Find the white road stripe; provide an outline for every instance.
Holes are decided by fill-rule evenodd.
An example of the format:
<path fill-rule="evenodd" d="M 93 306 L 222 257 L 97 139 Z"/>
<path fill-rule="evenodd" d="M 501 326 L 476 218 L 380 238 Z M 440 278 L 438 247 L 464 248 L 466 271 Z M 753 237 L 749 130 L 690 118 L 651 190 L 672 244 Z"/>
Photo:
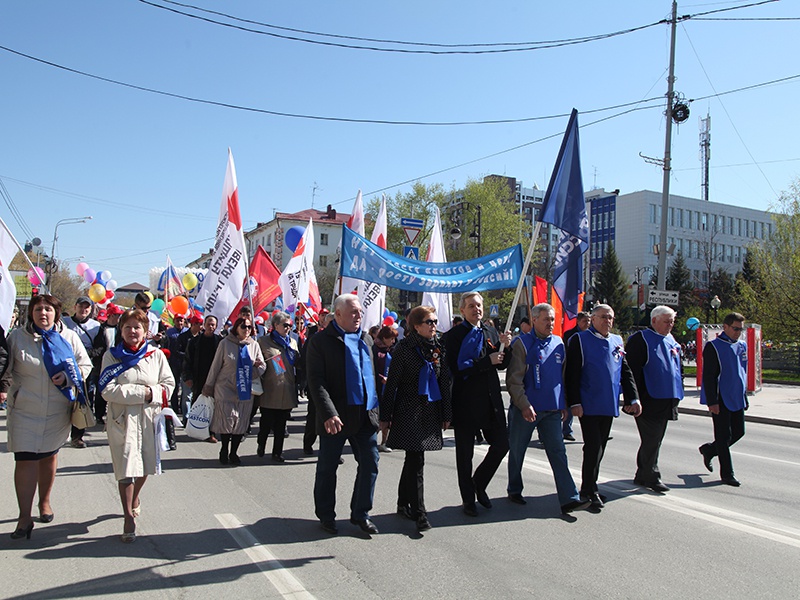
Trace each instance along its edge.
<path fill-rule="evenodd" d="M 741 456 L 755 459 L 771 461 L 794 466 L 800 466 L 800 463 L 797 462 L 780 459 L 745 453 L 734 451 L 731 453 L 736 456 Z"/>
<path fill-rule="evenodd" d="M 314 600 L 314 596 L 307 591 L 304 587 L 280 562 L 269 550 L 266 546 L 261 545 L 258 541 L 233 514 L 215 514 L 216 519 L 223 525 L 252 561 L 262 572 L 282 597 L 291 600 Z"/>

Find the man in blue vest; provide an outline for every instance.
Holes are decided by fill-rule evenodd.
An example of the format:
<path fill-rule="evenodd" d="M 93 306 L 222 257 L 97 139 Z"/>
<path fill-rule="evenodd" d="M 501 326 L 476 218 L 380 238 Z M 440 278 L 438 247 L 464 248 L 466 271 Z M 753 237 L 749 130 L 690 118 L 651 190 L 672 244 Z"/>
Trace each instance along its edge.
<path fill-rule="evenodd" d="M 611 332 L 614 320 L 614 311 L 608 304 L 597 304 L 591 313 L 591 324 L 588 330 L 575 334 L 570 340 L 567 352 L 564 375 L 566 398 L 574 416 L 579 417 L 584 441 L 583 454 L 581 496 L 591 501 L 591 508 L 596 511 L 603 509 L 606 498 L 599 493 L 597 485 L 600 465 L 609 436 L 613 418 L 619 415 L 619 396 L 621 391 L 624 398 L 624 411 L 634 416 L 639 416 L 641 408 L 633 375 L 626 361 L 622 337 Z"/>
<path fill-rule="evenodd" d="M 625 357 L 633 373 L 643 413 L 635 420 L 641 441 L 637 456 L 637 469 L 634 479 L 634 483 L 657 492 L 667 492 L 670 488 L 662 482 L 658 461 L 659 452 L 669 420 L 677 420 L 677 405 L 683 398 L 683 378 L 680 346 L 670 333 L 675 323 L 675 311 L 670 307 L 662 305 L 651 309 L 651 328 L 634 333 L 627 341 Z"/>
<path fill-rule="evenodd" d="M 746 344 L 739 339 L 744 328 L 744 316 L 738 313 L 728 313 L 723 322 L 723 333 L 705 345 L 702 355 L 703 361 L 701 396 L 700 402 L 707 405 L 712 417 L 715 441 L 701 445 L 699 449 L 707 469 L 713 471 L 712 459 L 717 455 L 719 459 L 721 479 L 723 483 L 736 487 L 741 485 L 734 475 L 730 447 L 745 435 L 744 411 L 750 406 L 746 394 L 746 367 L 747 363 Z"/>
<path fill-rule="evenodd" d="M 587 508 L 590 502 L 581 499 L 569 469 L 562 431 L 562 422 L 567 413 L 564 395 L 562 371 L 565 357 L 565 349 L 561 338 L 552 334 L 555 321 L 555 311 L 551 305 L 542 302 L 531 309 L 533 324 L 532 331 L 521 333 L 512 344 L 513 351 L 507 372 L 506 383 L 511 399 L 508 415 L 509 430 L 508 483 L 508 499 L 517 504 L 527 504 L 523 496 L 522 468 L 526 450 L 531 439 L 534 429 L 538 429 L 539 436 L 544 446 L 554 477 L 562 514 Z"/>

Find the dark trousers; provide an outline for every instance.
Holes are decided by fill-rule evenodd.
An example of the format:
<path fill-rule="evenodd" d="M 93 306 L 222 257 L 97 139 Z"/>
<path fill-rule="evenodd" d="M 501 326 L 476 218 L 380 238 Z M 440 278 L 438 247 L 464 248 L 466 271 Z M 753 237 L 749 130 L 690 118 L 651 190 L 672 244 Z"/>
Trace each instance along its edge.
<path fill-rule="evenodd" d="M 426 510 L 424 502 L 424 480 L 423 476 L 424 468 L 424 451 L 406 451 L 404 463 L 398 487 L 398 506 L 410 506 L 411 513 L 415 518 L 426 514 Z"/>
<path fill-rule="evenodd" d="M 307 414 L 303 438 L 303 449 L 306 451 L 311 451 L 314 443 L 315 443 L 317 438 L 316 425 L 316 407 L 309 395 L 307 406 Z"/>
<path fill-rule="evenodd" d="M 265 449 L 268 436 L 271 430 L 274 438 L 272 456 L 280 456 L 283 451 L 285 437 L 284 436 L 287 421 L 290 415 L 291 410 L 273 409 L 261 407 L 260 412 L 261 416 L 257 442 L 260 449 Z"/>
<path fill-rule="evenodd" d="M 97 416 L 95 403 L 95 399 L 97 378 L 94 374 L 90 374 L 85 381 L 86 399 L 92 411 Z M 71 426 L 71 432 L 70 437 L 72 441 L 82 440 L 86 429 L 79 429 L 74 426 Z M 101 395 L 97 394 L 98 398 Z"/>
<path fill-rule="evenodd" d="M 731 411 L 720 401 L 719 406 L 719 414 L 712 414 L 714 434 L 714 441 L 703 445 L 704 454 L 711 457 L 718 456 L 720 465 L 720 474 L 722 478 L 734 477 L 734 471 L 730 451 L 730 447 L 744 436 L 745 430 L 744 410 Z"/>
<path fill-rule="evenodd" d="M 640 439 L 640 445 L 637 455 L 637 469 L 635 478 L 648 483 L 659 482 L 661 477 L 658 461 L 660 449 L 666 430 L 668 422 L 667 417 L 649 417 L 644 414 L 635 419 Z"/>
<path fill-rule="evenodd" d="M 613 416 L 584 415 L 580 418 L 581 430 L 584 442 L 583 451 L 582 478 L 580 493 L 583 497 L 588 496 L 598 491 L 597 482 L 600 466 L 613 422 Z"/>
<path fill-rule="evenodd" d="M 344 443 L 349 442 L 358 466 L 350 506 L 350 518 L 357 520 L 367 519 L 373 504 L 374 488 L 378 473 L 379 456 L 376 431 L 366 418 L 359 431 L 347 439 L 343 434 L 320 436 L 320 445 L 315 477 L 314 490 L 315 514 L 322 521 L 331 521 L 335 519 L 337 471 Z"/>
<path fill-rule="evenodd" d="M 481 428 L 476 425 L 465 424 L 454 427 L 456 450 L 456 462 L 459 488 L 463 504 L 474 504 L 476 497 L 475 490 L 485 490 L 509 450 L 508 434 L 504 423 L 495 423 L 489 426 Z M 490 446 L 484 459 L 472 473 L 472 464 L 475 437 L 477 431 L 482 431 L 483 436 Z"/>

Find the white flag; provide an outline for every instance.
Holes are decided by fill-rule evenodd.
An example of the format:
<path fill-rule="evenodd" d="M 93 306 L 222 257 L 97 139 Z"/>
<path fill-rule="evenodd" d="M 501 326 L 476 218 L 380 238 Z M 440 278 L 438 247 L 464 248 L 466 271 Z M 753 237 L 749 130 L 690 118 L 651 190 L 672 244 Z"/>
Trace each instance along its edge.
<path fill-rule="evenodd" d="M 351 215 L 346 224 L 349 228 L 363 237 L 365 234 L 365 228 L 363 207 L 362 200 L 362 193 L 359 189 L 357 195 Z M 359 285 L 362 285 L 362 281 L 348 277 L 341 277 L 341 261 L 340 267 L 337 271 L 336 278 L 333 290 L 333 299 L 344 293 L 351 293 L 355 291 Z M 340 240 L 338 256 L 342 256 Z"/>
<path fill-rule="evenodd" d="M 310 279 L 315 278 L 313 262 L 314 254 L 314 239 L 313 220 L 309 218 L 309 222 L 291 258 L 279 279 L 279 284 L 282 290 L 283 310 L 291 314 L 296 310 L 298 303 L 309 304 Z"/>
<path fill-rule="evenodd" d="M 422 298 L 422 305 L 433 306 L 436 310 L 438 322 L 437 329 L 442 332 L 448 331 L 452 325 L 452 303 L 451 294 L 424 292 Z M 429 262 L 443 263 L 447 262 L 443 240 L 439 208 L 436 206 L 435 215 L 435 220 L 432 232 L 426 259 Z"/>
<path fill-rule="evenodd" d="M 376 325 L 382 325 L 385 303 L 386 287 L 376 283 L 358 280 L 358 296 L 363 308 L 362 329 L 367 330 Z M 371 241 L 383 249 L 387 249 L 387 214 L 386 199 L 383 195 L 380 208 L 372 234 Z"/>
<path fill-rule="evenodd" d="M 13 311 L 16 300 L 16 287 L 9 271 L 9 267 L 19 248 L 19 246 L 13 236 L 7 228 L 4 222 L 0 218 L 0 325 L 7 334 L 8 332 L 13 315 Z"/>
<path fill-rule="evenodd" d="M 218 319 L 218 329 L 222 328 L 232 311 L 241 298 L 247 276 L 247 258 L 238 197 L 238 186 L 232 154 L 229 148 L 227 165 L 214 250 L 212 260 L 201 289 L 197 297 L 197 303 L 205 308 L 205 316 L 212 315 Z"/>

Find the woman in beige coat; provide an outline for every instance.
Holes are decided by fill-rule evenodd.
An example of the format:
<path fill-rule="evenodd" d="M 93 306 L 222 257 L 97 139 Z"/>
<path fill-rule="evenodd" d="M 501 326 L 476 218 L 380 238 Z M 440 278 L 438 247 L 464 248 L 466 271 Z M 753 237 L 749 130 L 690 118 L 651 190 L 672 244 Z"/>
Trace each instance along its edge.
<path fill-rule="evenodd" d="M 123 342 L 104 353 L 98 387 L 108 404 L 107 431 L 115 478 L 117 479 L 124 516 L 122 541 L 127 543 L 135 541 L 136 519 L 141 511 L 140 492 L 148 476 L 157 472 L 158 462 L 156 424 L 162 406 L 166 406 L 174 388 L 175 381 L 167 359 L 163 352 L 147 343 L 146 338 L 149 326 L 148 316 L 140 309 L 131 309 L 122 314 L 119 323 Z"/>
<path fill-rule="evenodd" d="M 253 404 L 252 387 L 252 378 L 259 377 L 264 373 L 265 365 L 261 349 L 256 341 L 251 335 L 253 329 L 251 317 L 247 316 L 236 320 L 227 336 L 219 344 L 203 389 L 203 394 L 214 398 L 214 411 L 211 428 L 222 442 L 219 458 L 221 464 L 240 465 L 241 461 L 238 455 L 238 448 L 248 427 Z"/>
<path fill-rule="evenodd" d="M 91 372 L 92 364 L 81 341 L 75 333 L 61 325 L 60 318 L 62 305 L 58 299 L 49 295 L 39 295 L 32 298 L 28 308 L 28 326 L 13 330 L 8 337 L 9 360 L 4 382 L 11 384 L 8 396 L 8 450 L 14 452 L 16 462 L 14 478 L 19 511 L 16 531 L 11 535 L 13 539 L 30 538 L 33 525 L 31 513 L 34 496 L 38 486 L 40 522 L 49 523 L 54 519 L 50 498 L 57 468 L 57 453 L 69 436 L 73 403 L 83 396 L 83 381 Z"/>
<path fill-rule="evenodd" d="M 260 337 L 259 342 L 267 367 L 262 378 L 263 393 L 258 397 L 261 416 L 258 438 L 257 455 L 263 458 L 268 434 L 272 431 L 274 439 L 272 454 L 272 459 L 277 462 L 284 462 L 282 455 L 286 423 L 292 409 L 298 406 L 298 399 L 295 375 L 295 366 L 299 353 L 296 341 L 289 336 L 293 320 L 286 312 L 279 312 L 272 316 L 270 334 Z"/>

